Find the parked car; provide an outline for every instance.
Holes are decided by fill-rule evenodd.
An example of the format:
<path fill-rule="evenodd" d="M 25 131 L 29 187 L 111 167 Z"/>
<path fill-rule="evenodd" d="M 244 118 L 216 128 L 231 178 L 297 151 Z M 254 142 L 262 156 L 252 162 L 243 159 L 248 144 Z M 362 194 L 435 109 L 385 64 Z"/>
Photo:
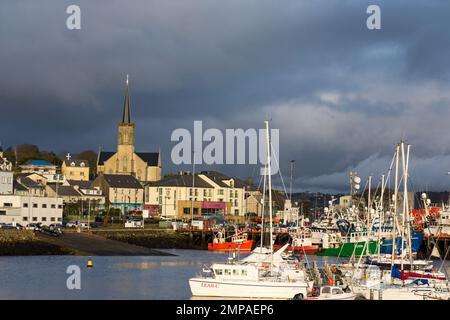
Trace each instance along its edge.
<path fill-rule="evenodd" d="M 55 224 L 50 224 L 49 227 L 51 229 L 57 229 L 57 228 L 61 229 L 62 225 L 58 223 L 53 223 Z"/>
<path fill-rule="evenodd" d="M 74 228 L 78 226 L 78 222 L 76 221 L 68 221 L 70 222 L 66 222 L 65 225 L 66 228 Z"/>
<path fill-rule="evenodd" d="M 37 223 L 31 223 L 29 224 L 24 228 L 28 230 L 39 231 L 41 229 L 41 225 Z"/>
<path fill-rule="evenodd" d="M 142 228 L 143 226 L 143 224 L 142 220 L 136 220 L 130 219 L 125 222 L 125 228 Z"/>
<path fill-rule="evenodd" d="M 62 233 L 62 231 L 60 227 L 55 227 L 51 228 L 48 226 L 42 226 L 42 227 L 39 231 L 42 233 L 47 234 L 53 236 L 60 236 Z"/>
<path fill-rule="evenodd" d="M 4 230 L 16 230 L 20 228 L 16 226 L 14 226 L 11 224 L 3 224 L 2 226 L 1 224 L 1 229 Z"/>

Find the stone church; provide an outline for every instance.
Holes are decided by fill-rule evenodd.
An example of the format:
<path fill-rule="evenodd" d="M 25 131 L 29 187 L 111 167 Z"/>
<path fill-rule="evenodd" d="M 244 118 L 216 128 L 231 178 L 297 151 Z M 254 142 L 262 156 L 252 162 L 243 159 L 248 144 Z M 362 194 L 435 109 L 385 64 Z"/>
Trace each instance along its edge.
<path fill-rule="evenodd" d="M 130 100 L 129 91 L 129 83 L 127 75 L 122 119 L 118 126 L 118 143 L 116 152 L 99 151 L 97 165 L 97 174 L 109 174 L 132 175 L 137 178 L 140 182 L 149 182 L 161 180 L 161 158 L 159 152 L 135 152 L 135 125 L 131 120 Z"/>

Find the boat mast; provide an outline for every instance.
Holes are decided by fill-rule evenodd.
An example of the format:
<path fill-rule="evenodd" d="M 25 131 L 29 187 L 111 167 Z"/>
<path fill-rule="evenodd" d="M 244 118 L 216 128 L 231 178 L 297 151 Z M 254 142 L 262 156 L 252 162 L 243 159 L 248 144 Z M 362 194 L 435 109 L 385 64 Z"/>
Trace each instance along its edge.
<path fill-rule="evenodd" d="M 273 229 L 272 222 L 272 195 L 271 174 L 271 146 L 269 130 L 269 121 L 266 120 L 265 123 L 266 129 L 267 157 L 268 181 L 269 203 L 269 213 L 270 235 L 270 248 L 272 264 L 273 264 L 273 236 L 272 227 Z"/>
<path fill-rule="evenodd" d="M 264 240 L 264 229 L 265 231 L 264 225 L 265 219 L 264 221 L 265 209 L 266 190 L 266 184 L 267 168 L 267 164 L 265 164 L 264 167 L 263 187 L 262 205 L 261 224 L 261 253 L 262 251 Z"/>
<path fill-rule="evenodd" d="M 384 202 L 383 202 L 385 187 L 385 176 L 384 173 L 381 177 L 381 194 L 379 207 L 378 216 L 378 251 L 377 249 L 378 255 L 378 259 L 380 255 L 381 243 L 381 229 L 382 223 L 381 223 L 383 220 L 383 226 L 384 224 Z M 382 217 L 383 214 L 383 219 L 381 219 Z"/>
<path fill-rule="evenodd" d="M 401 144 L 402 163 L 403 171 L 403 207 L 402 222 L 401 243 L 401 270 L 403 273 L 404 267 L 403 259 L 404 253 L 404 242 L 405 244 L 404 237 L 405 228 L 406 214 L 406 210 L 407 196 L 408 198 L 407 191 L 407 185 L 406 181 L 407 177 L 406 169 L 405 156 L 404 143 L 402 139 Z"/>
<path fill-rule="evenodd" d="M 396 147 L 395 158 L 395 170 L 394 191 L 394 195 L 393 199 L 394 205 L 393 203 L 394 208 L 392 216 L 393 220 L 392 239 L 392 245 L 391 264 L 391 272 L 392 272 L 394 264 L 395 255 L 396 225 L 397 206 L 398 186 L 398 173 L 399 155 L 399 151 L 400 147 L 398 143 Z M 393 281 L 392 277 L 390 281 Z"/>
<path fill-rule="evenodd" d="M 411 218 L 408 197 L 406 203 L 407 224 L 408 228 L 407 231 L 409 256 L 411 266 L 411 268 L 413 263 L 412 250 L 412 246 L 411 229 L 411 225 L 410 221 Z M 411 145 L 407 145 L 406 165 L 406 169 L 405 184 L 407 185 L 409 170 L 409 165 L 410 151 Z"/>

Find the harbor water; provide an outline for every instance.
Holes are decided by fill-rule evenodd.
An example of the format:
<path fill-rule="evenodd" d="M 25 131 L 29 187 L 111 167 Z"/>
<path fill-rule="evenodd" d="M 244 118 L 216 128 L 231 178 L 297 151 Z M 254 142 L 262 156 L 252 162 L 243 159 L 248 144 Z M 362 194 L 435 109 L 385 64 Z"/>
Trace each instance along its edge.
<path fill-rule="evenodd" d="M 30 256 L 0 257 L 0 299 L 127 299 L 166 300 L 178 299 L 183 300 L 192 298 L 188 283 L 188 279 L 200 273 L 203 266 L 216 262 L 225 262 L 228 256 L 226 253 L 221 253 L 196 250 L 163 250 L 176 256 L 105 256 L 92 257 L 93 267 L 89 268 L 85 267 L 90 257 L 72 256 Z M 81 270 L 81 289 L 68 290 L 66 283 L 68 278 L 71 274 L 65 273 L 70 265 L 78 265 Z M 306 256 L 309 263 L 316 261 L 319 267 L 326 263 L 330 264 L 338 262 L 335 257 Z M 446 268 L 449 272 L 450 265 L 447 260 Z M 344 258 L 339 260 L 344 263 Z M 440 265 L 438 260 L 435 265 Z"/>

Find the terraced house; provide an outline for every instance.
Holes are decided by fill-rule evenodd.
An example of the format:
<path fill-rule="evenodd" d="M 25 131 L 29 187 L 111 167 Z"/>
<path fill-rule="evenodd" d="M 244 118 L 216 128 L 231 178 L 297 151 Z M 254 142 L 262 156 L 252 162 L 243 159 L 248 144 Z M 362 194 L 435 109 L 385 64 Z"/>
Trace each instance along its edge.
<path fill-rule="evenodd" d="M 143 208 L 144 189 L 138 180 L 134 176 L 130 175 L 104 174 L 100 174 L 93 182 L 91 186 L 100 189 L 106 198 L 106 207 L 121 209 L 122 213 L 126 213 L 131 210 Z"/>
<path fill-rule="evenodd" d="M 246 192 L 249 186 L 241 180 L 227 176 L 221 173 L 214 171 L 204 171 L 194 175 L 182 172 L 178 174 L 170 175 L 159 181 L 145 184 L 145 208 L 151 213 L 157 213 L 168 218 L 188 219 L 195 218 L 217 216 L 222 216 L 229 220 L 240 222 L 245 221 L 246 207 Z"/>

